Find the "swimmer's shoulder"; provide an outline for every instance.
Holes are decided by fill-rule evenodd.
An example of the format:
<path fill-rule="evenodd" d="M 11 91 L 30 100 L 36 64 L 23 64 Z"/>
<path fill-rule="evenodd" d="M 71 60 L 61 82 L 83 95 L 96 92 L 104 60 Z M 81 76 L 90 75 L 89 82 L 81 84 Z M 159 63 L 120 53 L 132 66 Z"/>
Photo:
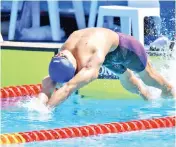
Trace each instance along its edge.
<path fill-rule="evenodd" d="M 112 30 L 108 29 L 109 32 L 107 36 L 112 42 L 112 45 L 110 51 L 112 51 L 116 49 L 119 45 L 119 36 L 118 32 L 116 32 Z"/>

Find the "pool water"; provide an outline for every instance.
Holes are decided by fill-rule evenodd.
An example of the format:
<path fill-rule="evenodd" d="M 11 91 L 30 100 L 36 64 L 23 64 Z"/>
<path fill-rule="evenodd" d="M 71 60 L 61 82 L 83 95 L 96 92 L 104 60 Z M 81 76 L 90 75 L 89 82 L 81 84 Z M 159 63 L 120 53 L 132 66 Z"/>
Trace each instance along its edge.
<path fill-rule="evenodd" d="M 159 130 L 146 131 L 134 132 L 118 134 L 104 135 L 102 135 L 95 137 L 78 138 L 70 139 L 55 141 L 50 141 L 37 143 L 38 146 L 47 147 L 54 147 L 58 146 L 63 147 L 88 147 L 156 147 L 160 145 L 162 147 L 174 147 L 175 143 L 175 133 L 174 129 L 157 129 Z M 36 143 L 30 143 L 26 145 L 24 146 L 26 147 L 32 147 L 36 146 Z"/>
<path fill-rule="evenodd" d="M 171 99 L 162 99 L 148 102 L 141 99 L 107 99 L 103 100 L 97 99 L 88 99 L 84 97 L 77 95 L 72 95 L 71 97 L 59 106 L 51 113 L 44 113 L 40 112 L 32 111 L 30 106 L 31 100 L 29 101 L 26 100 L 22 102 L 18 103 L 18 102 L 13 106 L 2 108 L 1 113 L 2 117 L 1 124 L 1 133 L 19 132 L 46 129 L 60 128 L 65 127 L 86 125 L 93 124 L 102 123 L 121 122 L 140 119 L 154 118 L 167 116 L 171 116 L 175 115 L 175 101 Z M 140 146 L 144 147 L 148 146 L 153 147 L 159 146 L 166 147 L 174 147 L 175 143 L 175 128 L 167 128 L 165 129 L 160 129 L 144 131 L 137 132 L 133 132 L 117 134 L 112 134 L 96 136 L 84 138 L 79 138 L 59 140 L 53 141 L 37 142 L 22 144 L 22 146 L 29 147 L 27 146 L 34 147 L 38 146 L 47 147 L 53 147 L 57 146 L 70 147 L 76 147 L 83 146 L 87 147 L 91 146 L 104 147 L 106 146 L 119 147 L 131 146 L 136 147 Z"/>

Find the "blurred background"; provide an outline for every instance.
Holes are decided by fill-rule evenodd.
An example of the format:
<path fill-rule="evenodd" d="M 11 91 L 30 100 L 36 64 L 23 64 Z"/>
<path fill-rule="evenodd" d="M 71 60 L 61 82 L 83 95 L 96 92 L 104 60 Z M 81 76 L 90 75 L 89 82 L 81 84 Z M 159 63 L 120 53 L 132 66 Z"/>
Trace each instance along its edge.
<path fill-rule="evenodd" d="M 92 2 L 96 1 L 56 1 L 52 4 L 48 4 L 52 1 L 19 1 L 18 4 L 13 4 L 18 2 L 16 1 L 9 1 L 1 0 L 1 33 L 4 40 L 37 41 L 56 41 L 63 42 L 73 31 L 87 27 L 90 27 L 89 22 L 89 19 L 91 11 Z M 145 44 L 149 44 L 159 36 L 166 35 L 169 39 L 173 40 L 175 33 L 175 1 L 171 1 L 147 0 L 149 1 L 140 0 L 144 2 L 140 4 L 140 1 L 134 1 L 133 7 L 135 6 L 135 2 L 137 7 L 146 7 L 151 8 L 160 7 L 160 18 L 156 17 L 145 17 L 144 22 L 144 32 Z M 115 1 L 106 0 L 102 1 L 97 1 L 96 16 L 97 19 L 98 14 L 98 10 L 99 6 L 115 5 L 122 6 L 129 6 L 129 0 L 123 1 Z M 109 29 L 120 31 L 121 24 L 120 23 L 120 19 L 118 16 L 113 18 L 114 24 L 110 26 L 106 25 L 106 20 L 104 23 L 104 27 L 111 28 Z M 52 34 L 51 23 L 55 23 L 54 25 L 58 25 L 58 28 L 53 31 L 56 33 L 56 39 L 53 39 Z M 96 26 L 96 19 L 95 20 L 95 24 L 90 26 Z M 15 22 L 17 26 L 12 26 Z M 11 32 L 8 31 L 11 30 Z"/>

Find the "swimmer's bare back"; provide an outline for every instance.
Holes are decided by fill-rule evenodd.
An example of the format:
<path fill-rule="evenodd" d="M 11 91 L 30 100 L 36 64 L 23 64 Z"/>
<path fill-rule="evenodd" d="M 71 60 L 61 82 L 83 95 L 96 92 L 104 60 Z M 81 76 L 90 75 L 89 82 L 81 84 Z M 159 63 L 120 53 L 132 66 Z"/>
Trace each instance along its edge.
<path fill-rule="evenodd" d="M 69 50 L 74 56 L 77 61 L 77 72 L 81 70 L 83 67 L 87 66 L 87 64 L 93 56 L 98 54 L 102 57 L 104 57 L 110 52 L 116 49 L 118 45 L 119 41 L 119 39 L 117 33 L 108 29 L 102 28 L 86 28 L 88 29 L 84 29 L 73 32 L 66 41 L 62 47 L 62 50 Z"/>

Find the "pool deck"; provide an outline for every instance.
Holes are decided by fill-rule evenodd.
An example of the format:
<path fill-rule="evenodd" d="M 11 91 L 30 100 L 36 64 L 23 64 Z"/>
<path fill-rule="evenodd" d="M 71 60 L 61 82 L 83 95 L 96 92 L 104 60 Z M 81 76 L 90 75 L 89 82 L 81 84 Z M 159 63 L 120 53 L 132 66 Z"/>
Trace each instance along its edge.
<path fill-rule="evenodd" d="M 3 41 L 5 42 L 0 42 L 0 45 L 2 49 L 6 49 L 19 50 L 25 50 L 40 51 L 48 51 L 55 52 L 59 50 L 57 49 L 60 49 L 63 44 L 64 43 L 55 43 L 57 42 L 53 43 L 54 42 L 50 43 L 48 43 L 44 42 L 46 43 L 30 42 L 23 42 L 7 41 Z M 161 54 L 161 52 L 159 51 L 151 51 L 149 50 L 149 46 L 145 46 L 145 49 L 148 54 L 153 54 L 158 55 L 156 54 Z M 162 53 L 164 53 L 163 50 Z"/>
<path fill-rule="evenodd" d="M 4 48 L 8 47 L 9 49 L 9 47 L 18 48 L 26 48 L 24 49 L 29 48 L 36 48 L 51 49 L 56 49 L 61 48 L 61 47 L 63 43 L 46 43 L 30 42 L 22 42 L 8 41 L 4 41 L 0 43 L 0 44 L 2 48 L 6 47 Z"/>
<path fill-rule="evenodd" d="M 57 50 L 60 49 L 63 43 L 46 43 L 30 42 L 22 42 L 6 41 L 2 41 L 4 42 L 0 42 L 1 49 L 15 50 L 19 50 L 34 51 L 39 51 L 50 52 L 54 52 L 55 54 L 59 51 Z"/>

